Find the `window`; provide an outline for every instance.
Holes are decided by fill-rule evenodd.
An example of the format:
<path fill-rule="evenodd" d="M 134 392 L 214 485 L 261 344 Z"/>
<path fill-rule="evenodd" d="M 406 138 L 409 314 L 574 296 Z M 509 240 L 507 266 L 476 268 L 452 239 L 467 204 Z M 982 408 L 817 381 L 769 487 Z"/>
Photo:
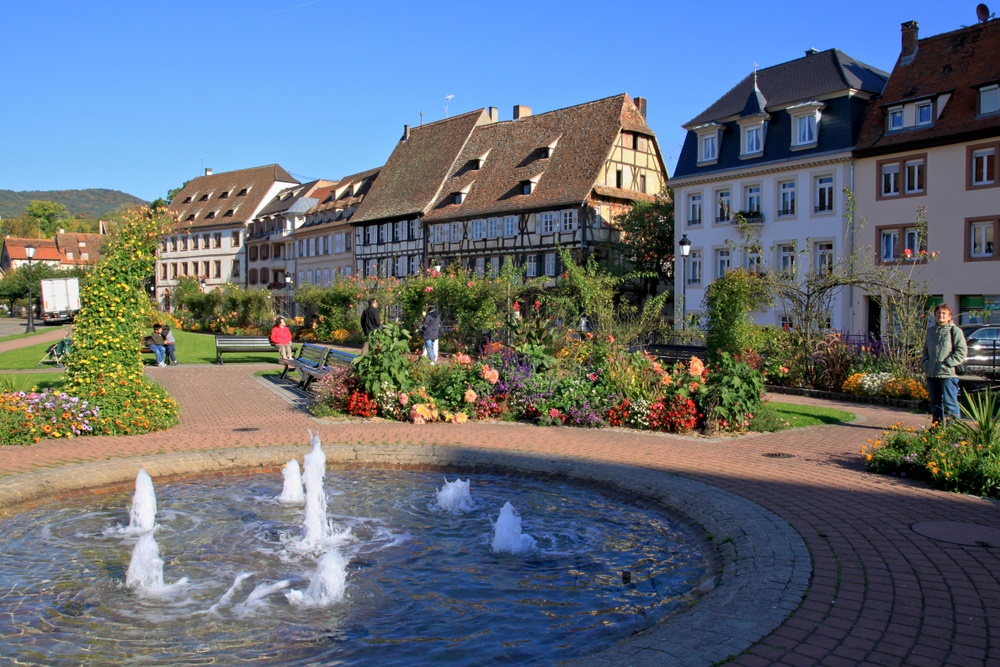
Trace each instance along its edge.
<path fill-rule="evenodd" d="M 978 259 L 987 258 L 993 258 L 995 253 L 995 231 L 997 227 L 995 219 L 986 221 L 976 221 L 969 224 L 969 257 Z"/>
<path fill-rule="evenodd" d="M 182 203 L 191 203 L 192 199 L 192 197 L 191 196 L 187 196 Z"/>
<path fill-rule="evenodd" d="M 721 190 L 716 193 L 716 200 L 717 204 L 716 209 L 716 222 L 727 222 L 730 220 L 731 206 L 731 194 L 729 190 Z"/>
<path fill-rule="evenodd" d="M 246 196 L 248 193 L 248 188 L 242 188 L 237 194 L 237 196 Z"/>
<path fill-rule="evenodd" d="M 399 242 L 406 239 L 406 221 L 401 221 L 393 224 L 393 229 L 392 242 Z"/>
<path fill-rule="evenodd" d="M 717 159 L 717 153 L 716 144 L 717 140 L 716 136 L 701 137 L 701 143 L 700 162 L 705 162 L 712 161 Z"/>
<path fill-rule="evenodd" d="M 816 213 L 833 211 L 833 176 L 820 176 L 815 179 L 815 194 L 816 196 L 814 210 Z"/>
<path fill-rule="evenodd" d="M 234 259 L 232 262 L 232 266 L 231 277 L 234 278 L 240 278 L 240 260 Z"/>
<path fill-rule="evenodd" d="M 1000 151 L 1000 143 L 994 144 L 984 144 L 969 146 L 967 150 L 969 175 L 967 181 L 967 189 L 983 187 L 992 187 L 998 185 L 996 176 L 998 164 L 997 156 Z"/>
<path fill-rule="evenodd" d="M 617 169 L 616 172 L 615 188 L 622 189 L 624 186 L 624 173 L 622 169 Z"/>
<path fill-rule="evenodd" d="M 168 268 L 167 264 L 162 264 L 161 267 L 161 279 L 166 280 L 168 277 Z"/>
<path fill-rule="evenodd" d="M 451 235 L 451 242 L 461 242 L 463 238 L 463 223 L 459 222 L 453 222 L 450 227 Z"/>
<path fill-rule="evenodd" d="M 491 239 L 497 238 L 499 234 L 499 226 L 500 220 L 497 218 L 490 218 L 487 222 L 487 237 Z"/>
<path fill-rule="evenodd" d="M 504 237 L 515 237 L 517 234 L 517 220 L 515 216 L 507 216 L 503 218 Z"/>
<path fill-rule="evenodd" d="M 688 197 L 688 225 L 692 226 L 701 225 L 702 223 L 703 204 L 702 197 L 702 193 L 693 194 Z"/>
<path fill-rule="evenodd" d="M 352 233 L 349 232 L 345 234 L 345 251 L 352 251 Z M 360 238 L 360 229 L 358 232 Z"/>
<path fill-rule="evenodd" d="M 260 259 L 265 260 L 269 259 L 269 247 L 266 243 L 260 247 Z"/>
<path fill-rule="evenodd" d="M 366 276 L 376 276 L 378 271 L 378 263 L 376 259 L 372 259 L 367 262 L 366 271 Z"/>
<path fill-rule="evenodd" d="M 727 248 L 715 249 L 715 279 L 722 278 L 731 267 L 731 251 Z"/>
<path fill-rule="evenodd" d="M 365 228 L 366 236 L 366 245 L 375 245 L 377 238 L 377 225 L 371 225 Z"/>
<path fill-rule="evenodd" d="M 908 193 L 922 193 L 924 189 L 924 162 L 921 158 L 917 160 L 910 160 L 905 162 L 905 191 Z"/>
<path fill-rule="evenodd" d="M 422 229 L 421 224 L 419 220 L 410 220 L 409 223 L 409 234 L 408 238 L 411 240 L 415 240 L 421 238 L 422 234 Z"/>
<path fill-rule="evenodd" d="M 330 254 L 330 235 L 322 236 L 322 254 L 327 255 L 325 254 Z M 279 254 L 275 253 L 275 257 L 277 258 Z"/>
<path fill-rule="evenodd" d="M 985 114 L 994 113 L 1000 111 L 1000 87 L 996 84 L 980 89 L 980 114 Z"/>
<path fill-rule="evenodd" d="M 269 269 L 266 267 L 260 269 L 260 283 L 264 285 L 269 285 L 271 278 Z"/>
<path fill-rule="evenodd" d="M 891 131 L 899 130 L 903 128 L 903 108 L 901 106 L 888 109 L 888 130 Z"/>
<path fill-rule="evenodd" d="M 639 190 L 642 194 L 647 192 L 647 178 L 645 174 L 639 174 Z"/>
<path fill-rule="evenodd" d="M 200 237 L 198 236 L 192 236 L 190 240 L 191 242 L 191 249 L 194 250 L 198 250 L 199 248 L 199 241 Z"/>
<path fill-rule="evenodd" d="M 791 118 L 791 146 L 793 150 L 815 147 L 818 142 L 818 126 L 820 122 L 822 110 L 826 107 L 823 103 L 816 101 L 810 101 L 791 106 L 787 110 Z"/>
<path fill-rule="evenodd" d="M 796 138 L 795 145 L 803 145 L 815 143 L 816 139 L 815 124 L 815 116 L 810 115 L 801 117 L 795 118 Z"/>
<path fill-rule="evenodd" d="M 214 219 L 216 215 L 216 211 L 211 211 L 206 215 L 206 219 Z"/>
<path fill-rule="evenodd" d="M 562 226 L 561 230 L 564 232 L 572 232 L 576 230 L 577 226 L 577 210 L 567 210 L 562 212 L 561 216 L 562 220 Z"/>
<path fill-rule="evenodd" d="M 919 126 L 924 125 L 928 125 L 932 123 L 932 103 L 929 101 L 917 103 L 916 108 L 916 124 Z"/>
<path fill-rule="evenodd" d="M 787 181 L 779 183 L 779 198 L 780 196 L 778 216 L 787 216 L 794 215 L 796 208 L 795 204 L 796 196 L 796 181 Z"/>
<path fill-rule="evenodd" d="M 549 212 L 537 214 L 537 232 L 543 234 L 550 234 L 554 232 L 555 223 L 554 222 L 555 217 L 554 213 Z"/>
<path fill-rule="evenodd" d="M 495 276 L 499 275 L 500 269 L 500 260 L 499 256 L 494 256 L 490 258 L 491 275 Z"/>
<path fill-rule="evenodd" d="M 170 242 L 171 247 L 171 251 L 176 252 L 178 248 L 178 242 L 177 237 L 171 237 Z"/>
<path fill-rule="evenodd" d="M 239 247 L 241 243 L 241 235 L 240 231 L 233 231 L 231 235 L 231 243 L 232 247 Z M 207 249 L 207 241 L 205 246 Z"/>
<path fill-rule="evenodd" d="M 537 276 L 537 268 L 536 263 L 537 259 L 535 255 L 528 255 L 526 259 L 526 277 L 532 278 Z"/>
<path fill-rule="evenodd" d="M 390 232 L 391 223 L 385 223 L 378 226 L 378 243 L 383 244 L 387 243 L 389 238 Z"/>
<path fill-rule="evenodd" d="M 250 285 L 256 285 L 258 282 L 258 269 L 250 269 L 248 272 L 248 281 Z"/>
<path fill-rule="evenodd" d="M 335 235 L 334 242 L 334 252 L 339 254 L 345 252 L 345 245 L 344 241 L 345 235 L 344 233 L 340 233 Z"/>
<path fill-rule="evenodd" d="M 208 194 L 204 194 L 199 198 L 199 202 L 207 201 L 209 197 L 209 195 Z"/>
<path fill-rule="evenodd" d="M 258 246 L 251 246 L 248 251 L 249 255 L 249 261 L 257 261 L 258 257 Z"/>
<path fill-rule="evenodd" d="M 883 262 L 892 262 L 898 260 L 900 256 L 900 250 L 899 246 L 900 238 L 900 233 L 898 229 L 882 230 L 880 236 L 880 256 Z"/>
<path fill-rule="evenodd" d="M 312 237 L 307 240 L 307 256 L 310 257 L 316 256 L 317 252 L 316 251 L 316 238 Z"/>
<path fill-rule="evenodd" d="M 763 268 L 759 251 L 748 249 L 745 252 L 746 268 L 749 272 L 757 274 L 761 273 Z"/>
<path fill-rule="evenodd" d="M 282 254 L 282 244 L 278 244 L 273 247 L 273 257 L 276 259 L 280 259 Z"/>
<path fill-rule="evenodd" d="M 755 185 L 746 187 L 744 192 L 745 196 L 745 204 L 747 213 L 761 213 L 761 189 L 759 185 Z"/>
<path fill-rule="evenodd" d="M 544 257 L 544 265 L 545 275 L 548 277 L 554 277 L 556 274 L 556 255 L 553 253 L 547 253 Z"/>
<path fill-rule="evenodd" d="M 187 251 L 189 246 L 189 241 L 188 237 L 183 237 L 181 240 L 181 250 L 183 251 Z"/>
<path fill-rule="evenodd" d="M 742 128 L 743 134 L 743 148 L 742 155 L 750 155 L 762 152 L 762 135 L 763 129 L 762 125 L 754 125 L 754 126 Z"/>
<path fill-rule="evenodd" d="M 879 180 L 877 194 L 877 199 L 914 196 L 919 196 L 927 193 L 927 153 L 879 161 L 876 167 Z"/>
<path fill-rule="evenodd" d="M 402 277 L 407 275 L 408 262 L 407 257 L 403 256 L 399 256 L 396 261 L 395 276 Z"/>
<path fill-rule="evenodd" d="M 207 277 L 210 275 L 210 265 L 209 261 L 202 261 L 202 271 L 201 275 Z M 197 266 L 197 263 L 194 263 L 195 267 Z"/>
<path fill-rule="evenodd" d="M 790 244 L 780 244 L 777 246 L 778 260 L 778 266 L 781 273 L 791 276 L 795 276 L 795 266 L 796 254 L 794 245 Z"/>
<path fill-rule="evenodd" d="M 475 240 L 480 240 L 485 238 L 485 220 L 480 219 L 472 221 L 472 238 Z"/>
<path fill-rule="evenodd" d="M 221 232 L 213 234 L 213 248 L 221 248 L 222 244 L 222 236 Z"/>
<path fill-rule="evenodd" d="M 485 257 L 478 257 L 475 261 L 475 268 L 476 276 L 482 278 L 485 274 Z"/>
<path fill-rule="evenodd" d="M 815 255 L 815 264 L 816 272 L 820 274 L 828 274 L 833 271 L 834 261 L 834 249 L 833 242 L 819 242 L 814 245 Z"/>
<path fill-rule="evenodd" d="M 688 284 L 700 285 L 702 281 L 702 254 L 700 250 L 692 250 L 688 258 Z"/>
<path fill-rule="evenodd" d="M 899 194 L 899 163 L 893 163 L 891 164 L 882 165 L 881 170 L 881 193 L 883 197 L 895 196 Z"/>
<path fill-rule="evenodd" d="M 904 228 L 904 241 L 903 250 L 904 258 L 910 260 L 919 258 L 921 250 L 926 250 L 922 246 L 918 228 Z"/>

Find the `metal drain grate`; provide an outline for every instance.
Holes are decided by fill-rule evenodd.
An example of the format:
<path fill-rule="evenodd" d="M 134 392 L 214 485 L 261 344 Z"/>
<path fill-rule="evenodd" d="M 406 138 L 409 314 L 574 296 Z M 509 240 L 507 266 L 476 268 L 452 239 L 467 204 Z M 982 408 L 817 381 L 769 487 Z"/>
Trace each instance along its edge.
<path fill-rule="evenodd" d="M 771 458 L 783 459 L 794 458 L 794 455 L 788 453 L 776 452 L 769 453 L 765 453 L 761 455 L 764 457 Z"/>
<path fill-rule="evenodd" d="M 240 427 L 238 428 L 234 428 L 233 431 L 236 432 L 253 432 L 261 430 L 259 429 L 261 428 L 253 427 Z"/>

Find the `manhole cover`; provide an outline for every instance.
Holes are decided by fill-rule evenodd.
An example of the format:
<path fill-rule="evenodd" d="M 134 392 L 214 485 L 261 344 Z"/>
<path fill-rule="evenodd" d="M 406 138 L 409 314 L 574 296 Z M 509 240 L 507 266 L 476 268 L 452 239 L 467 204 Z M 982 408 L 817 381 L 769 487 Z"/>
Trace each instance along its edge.
<path fill-rule="evenodd" d="M 948 521 L 925 521 L 912 524 L 911 528 L 917 533 L 929 538 L 941 541 L 968 546 L 976 546 L 992 548 L 1000 548 L 1000 529 L 977 524 Z"/>
<path fill-rule="evenodd" d="M 775 452 L 770 453 L 765 453 L 761 455 L 768 458 L 786 459 L 789 458 L 794 458 L 794 455 L 787 453 Z"/>
<path fill-rule="evenodd" d="M 234 432 L 250 432 L 259 431 L 260 429 L 256 427 L 241 427 L 233 429 Z"/>

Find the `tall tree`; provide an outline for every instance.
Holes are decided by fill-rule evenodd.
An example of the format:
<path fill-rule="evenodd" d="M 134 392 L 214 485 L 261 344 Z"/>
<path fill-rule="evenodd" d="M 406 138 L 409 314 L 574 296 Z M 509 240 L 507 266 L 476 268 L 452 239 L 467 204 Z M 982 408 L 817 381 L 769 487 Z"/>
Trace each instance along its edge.
<path fill-rule="evenodd" d="M 625 212 L 614 217 L 614 223 L 620 232 L 618 251 L 635 272 L 643 275 L 642 279 L 646 298 L 655 295 L 659 283 L 672 278 L 672 267 L 674 263 L 674 207 L 670 191 L 665 189 L 651 202 L 638 202 Z"/>
<path fill-rule="evenodd" d="M 23 219 L 34 225 L 42 236 L 46 238 L 54 237 L 59 228 L 66 227 L 72 216 L 68 208 L 62 204 L 50 201 L 32 200 L 25 209 Z"/>

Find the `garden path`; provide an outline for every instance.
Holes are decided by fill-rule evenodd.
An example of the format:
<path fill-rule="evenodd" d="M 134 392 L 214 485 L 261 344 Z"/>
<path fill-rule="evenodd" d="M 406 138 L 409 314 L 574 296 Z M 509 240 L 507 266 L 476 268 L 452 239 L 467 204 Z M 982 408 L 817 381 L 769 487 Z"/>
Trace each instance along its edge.
<path fill-rule="evenodd" d="M 523 424 L 414 425 L 374 420 L 331 422 L 314 420 L 252 374 L 271 365 L 232 364 L 224 366 L 183 366 L 147 369 L 148 374 L 166 387 L 181 405 L 181 423 L 169 431 L 140 436 L 80 438 L 69 441 L 45 441 L 29 448 L 0 447 L 0 475 L 16 474 L 73 463 L 164 453 L 284 444 L 307 445 L 307 428 L 319 429 L 324 443 L 392 443 L 512 451 L 622 463 L 686 476 L 736 493 L 773 511 L 797 529 L 810 550 L 814 574 L 800 606 L 775 630 L 731 662 L 736 665 L 1000 665 L 1000 549 L 938 541 L 914 532 L 910 525 L 923 521 L 966 522 L 1000 530 L 1000 507 L 990 501 L 938 491 L 906 479 L 868 474 L 861 463 L 858 449 L 890 423 L 925 424 L 926 417 L 879 406 L 847 404 L 781 395 L 780 400 L 840 407 L 860 416 L 856 423 L 731 438 L 686 437 L 612 429 L 542 428 Z"/>

